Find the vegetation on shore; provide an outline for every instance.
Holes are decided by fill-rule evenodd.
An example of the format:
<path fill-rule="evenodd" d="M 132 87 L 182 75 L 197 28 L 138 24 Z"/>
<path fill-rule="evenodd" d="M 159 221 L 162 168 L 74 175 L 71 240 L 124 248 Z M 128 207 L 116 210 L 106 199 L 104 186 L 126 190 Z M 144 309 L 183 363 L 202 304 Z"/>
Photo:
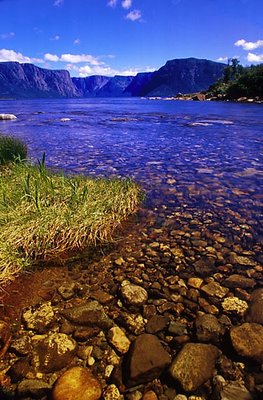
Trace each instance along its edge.
<path fill-rule="evenodd" d="M 94 245 L 112 240 L 112 235 L 116 227 L 130 214 L 135 212 L 141 199 L 141 190 L 135 183 L 128 179 L 93 179 L 80 175 L 68 177 L 62 174 L 53 174 L 46 169 L 44 158 L 36 167 L 22 161 L 7 165 L 0 168 L 0 285 L 11 279 L 24 267 L 28 267 L 35 261 L 40 259 L 49 260 L 55 259 L 72 251 L 79 251 L 90 245 Z"/>
<path fill-rule="evenodd" d="M 3 165 L 16 160 L 16 159 L 25 160 L 27 156 L 27 148 L 25 144 L 20 140 L 16 138 L 8 136 L 1 135 L 0 138 L 0 165 Z"/>
<path fill-rule="evenodd" d="M 238 59 L 232 58 L 229 62 L 226 68 L 225 68 L 223 77 L 211 86 L 210 87 L 207 94 L 223 99 L 236 100 L 243 97 L 246 98 L 254 98 L 263 99 L 263 64 L 258 65 L 256 66 L 244 67 L 240 65 Z"/>

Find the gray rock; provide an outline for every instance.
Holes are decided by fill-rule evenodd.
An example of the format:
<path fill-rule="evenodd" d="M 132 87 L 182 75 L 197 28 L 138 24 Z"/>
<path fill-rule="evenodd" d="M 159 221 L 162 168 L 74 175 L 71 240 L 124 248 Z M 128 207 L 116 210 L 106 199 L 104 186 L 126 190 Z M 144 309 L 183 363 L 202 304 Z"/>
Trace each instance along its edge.
<path fill-rule="evenodd" d="M 75 324 L 85 326 L 98 327 L 102 329 L 110 329 L 114 325 L 113 321 L 109 318 L 105 312 L 103 307 L 96 301 L 89 301 L 84 304 L 79 306 L 64 310 L 61 313 L 64 317 Z"/>
<path fill-rule="evenodd" d="M 75 341 L 71 338 L 65 334 L 61 333 L 52 333 L 48 335 L 37 336 L 32 338 L 32 342 L 35 343 L 33 354 L 33 362 L 36 370 L 45 373 L 51 373 L 59 370 L 69 365 L 72 360 L 76 350 L 77 346 Z"/>
<path fill-rule="evenodd" d="M 245 323 L 241 325 L 236 327 L 235 327 L 230 330 L 230 335 L 232 343 L 237 353 L 242 356 L 249 358 L 260 363 L 263 363 L 263 326 L 259 324 L 253 323 Z"/>
<path fill-rule="evenodd" d="M 27 329 L 35 330 L 36 331 L 40 333 L 43 333 L 49 326 L 52 322 L 54 318 L 54 312 L 50 302 L 49 302 L 39 305 L 35 310 L 35 307 L 31 307 L 30 309 L 23 313 L 23 320 Z"/>
<path fill-rule="evenodd" d="M 252 294 L 252 300 L 250 304 L 249 303 L 249 307 L 247 315 L 247 321 L 263 324 L 263 288 L 262 288 L 255 290 Z"/>
<path fill-rule="evenodd" d="M 204 314 L 204 315 L 197 317 L 196 321 L 195 322 L 197 339 L 201 342 L 209 342 L 218 343 L 219 340 L 221 336 L 224 332 L 223 328 L 216 317 L 214 315 L 208 314 Z"/>
<path fill-rule="evenodd" d="M 166 350 L 164 349 L 159 340 L 156 336 L 149 334 L 143 334 L 138 337 L 132 344 L 129 351 L 128 355 L 127 364 L 127 370 L 125 369 L 124 373 L 127 373 L 127 386 L 134 386 L 139 384 L 148 382 L 154 379 L 159 377 L 164 370 L 171 363 L 170 357 Z"/>
<path fill-rule="evenodd" d="M 249 288 L 253 288 L 255 285 L 255 281 L 254 279 L 243 276 L 244 275 L 233 274 L 224 280 L 223 285 L 229 288 L 242 288 L 244 289 Z"/>
<path fill-rule="evenodd" d="M 232 382 L 227 384 L 226 384 L 217 389 L 215 393 L 215 399 L 218 400 L 253 400 L 251 393 L 247 390 L 245 386 L 237 382 Z"/>
<path fill-rule="evenodd" d="M 134 306 L 141 306 L 143 305 L 147 302 L 148 298 L 148 294 L 146 290 L 140 286 L 132 284 L 128 284 L 121 287 L 121 294 L 123 299 L 127 305 Z"/>
<path fill-rule="evenodd" d="M 215 363 L 219 353 L 217 347 L 209 344 L 187 343 L 180 352 L 174 360 L 169 370 L 172 377 L 182 385 L 183 389 L 187 392 L 192 392 L 199 388 L 203 384 L 212 377 L 215 369 Z"/>
<path fill-rule="evenodd" d="M 17 390 L 17 396 L 20 397 L 27 397 L 35 399 L 40 399 L 44 396 L 47 395 L 50 390 L 51 390 L 51 386 L 45 382 L 41 380 L 29 379 L 21 381 L 18 385 Z"/>

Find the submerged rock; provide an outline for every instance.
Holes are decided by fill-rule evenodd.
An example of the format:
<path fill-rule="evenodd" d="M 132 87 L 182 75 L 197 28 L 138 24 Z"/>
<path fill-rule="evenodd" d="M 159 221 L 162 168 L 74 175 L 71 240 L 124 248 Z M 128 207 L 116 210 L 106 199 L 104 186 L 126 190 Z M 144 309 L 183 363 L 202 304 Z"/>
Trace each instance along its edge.
<path fill-rule="evenodd" d="M 263 363 L 263 326 L 259 324 L 253 323 L 245 323 L 240 326 L 235 327 L 231 329 L 230 334 L 233 346 L 239 355 L 249 358 L 260 363 Z"/>
<path fill-rule="evenodd" d="M 64 310 L 60 313 L 71 322 L 76 324 L 85 326 L 98 327 L 102 329 L 109 329 L 114 325 L 112 320 L 106 314 L 103 307 L 96 301 L 89 301 L 84 304 L 79 306 Z"/>
<path fill-rule="evenodd" d="M 183 389 L 187 392 L 192 392 L 199 388 L 202 384 L 212 377 L 215 369 L 215 363 L 218 356 L 219 351 L 215 346 L 208 344 L 191 343 L 187 343 L 180 352 L 174 360 L 169 370 L 172 377 L 182 385 Z"/>
<path fill-rule="evenodd" d="M 159 340 L 156 336 L 149 334 L 143 334 L 138 337 L 132 344 L 130 350 L 128 354 L 127 366 L 126 377 L 128 386 L 135 386 L 139 384 L 148 382 L 154 379 L 159 377 L 166 367 L 168 367 L 171 361 L 170 357 L 167 351 L 164 349 Z"/>
<path fill-rule="evenodd" d="M 93 375 L 89 370 L 83 367 L 78 367 L 78 366 L 69 369 L 61 375 L 55 383 L 52 393 L 52 400 L 98 400 L 100 397 L 102 392 L 100 382 Z"/>

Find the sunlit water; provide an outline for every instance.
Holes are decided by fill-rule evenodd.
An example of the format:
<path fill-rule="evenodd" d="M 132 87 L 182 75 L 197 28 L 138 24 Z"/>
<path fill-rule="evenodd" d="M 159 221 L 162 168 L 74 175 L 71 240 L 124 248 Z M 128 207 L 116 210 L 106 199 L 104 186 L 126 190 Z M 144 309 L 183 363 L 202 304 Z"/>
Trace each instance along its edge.
<path fill-rule="evenodd" d="M 0 132 L 19 137 L 27 143 L 30 157 L 35 160 L 45 152 L 48 166 L 62 169 L 70 173 L 81 173 L 94 176 L 128 176 L 140 183 L 147 193 L 147 201 L 145 207 L 152 211 L 152 228 L 158 233 L 159 228 L 165 229 L 167 238 L 175 228 L 179 233 L 173 233 L 174 240 L 186 244 L 192 238 L 191 244 L 195 247 L 196 239 L 204 239 L 204 243 L 196 243 L 202 254 L 213 253 L 212 247 L 219 242 L 229 250 L 259 259 L 262 221 L 262 151 L 263 113 L 262 105 L 209 102 L 163 101 L 153 101 L 142 99 L 76 99 L 72 100 L 46 100 L 0 101 L 0 113 L 14 113 L 18 119 L 14 121 L 0 121 Z"/>

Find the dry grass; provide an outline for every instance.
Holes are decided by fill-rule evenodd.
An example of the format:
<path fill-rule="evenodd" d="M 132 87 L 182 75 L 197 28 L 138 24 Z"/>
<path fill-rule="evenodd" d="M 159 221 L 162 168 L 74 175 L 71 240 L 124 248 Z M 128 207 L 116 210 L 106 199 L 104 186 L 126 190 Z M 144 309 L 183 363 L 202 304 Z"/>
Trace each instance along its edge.
<path fill-rule="evenodd" d="M 56 258 L 63 254 L 68 252 L 81 250 L 88 246 L 112 240 L 112 235 L 116 227 L 130 214 L 136 211 L 141 198 L 141 191 L 135 183 L 128 179 L 124 180 L 116 179 L 111 180 L 101 179 L 92 179 L 82 176 L 67 177 L 62 174 L 52 174 L 44 167 L 44 162 L 40 162 L 38 167 L 20 163 L 4 169 L 0 170 L 0 284 L 12 279 L 23 267 L 29 267 L 34 260 Z"/>

